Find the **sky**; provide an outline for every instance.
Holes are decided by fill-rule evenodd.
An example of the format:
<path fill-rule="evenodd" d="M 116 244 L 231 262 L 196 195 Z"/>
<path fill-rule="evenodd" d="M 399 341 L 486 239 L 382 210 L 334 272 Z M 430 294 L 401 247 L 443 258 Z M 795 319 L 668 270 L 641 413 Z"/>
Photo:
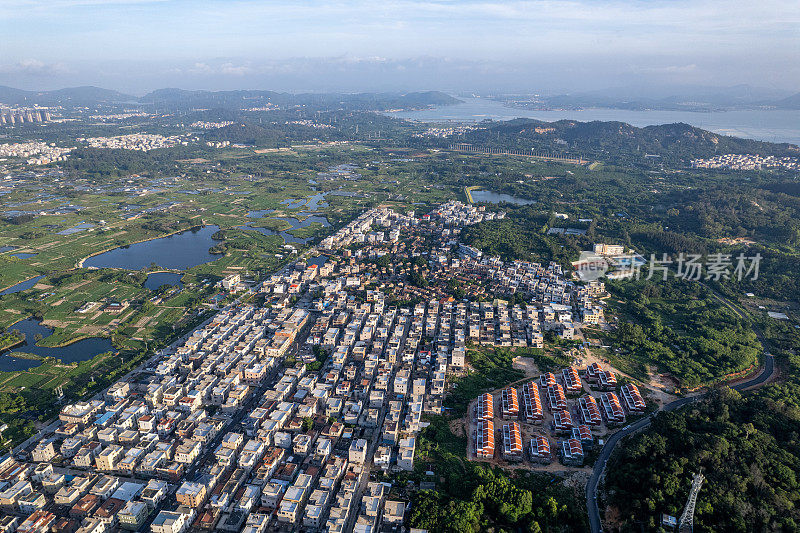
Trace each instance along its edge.
<path fill-rule="evenodd" d="M 444 90 L 450 92 L 509 92 L 572 93 L 609 87 L 724 86 L 747 84 L 791 93 L 800 91 L 800 2 L 793 0 L 540 0 L 529 1 L 455 0 L 426 1 L 406 0 L 341 1 L 333 0 L 0 0 L 0 84 L 27 89 L 49 89 L 79 85 L 96 85 L 139 95 L 162 86 L 190 89 L 266 89 L 292 91 Z"/>

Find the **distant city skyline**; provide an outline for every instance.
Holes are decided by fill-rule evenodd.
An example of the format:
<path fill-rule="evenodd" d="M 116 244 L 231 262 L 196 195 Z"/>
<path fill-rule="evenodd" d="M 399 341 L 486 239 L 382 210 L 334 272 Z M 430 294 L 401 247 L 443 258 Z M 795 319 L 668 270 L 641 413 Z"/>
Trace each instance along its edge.
<path fill-rule="evenodd" d="M 572 92 L 630 85 L 648 87 L 693 85 L 722 86 L 746 84 L 791 92 L 800 92 L 800 5 L 796 0 L 734 1 L 685 0 L 451 1 L 390 0 L 385 2 L 293 2 L 153 0 L 4 0 L 0 5 L 0 84 L 26 89 L 49 89 L 78 85 L 97 85 L 138 95 L 164 86 L 211 90 L 244 88 L 292 91 L 348 91 L 436 89 L 448 91 L 518 91 Z"/>

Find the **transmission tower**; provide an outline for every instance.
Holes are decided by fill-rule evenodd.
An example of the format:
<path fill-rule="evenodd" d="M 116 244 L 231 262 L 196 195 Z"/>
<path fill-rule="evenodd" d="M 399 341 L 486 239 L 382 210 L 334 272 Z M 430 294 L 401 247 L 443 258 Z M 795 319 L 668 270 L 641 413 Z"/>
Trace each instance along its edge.
<path fill-rule="evenodd" d="M 697 495 L 701 487 L 704 480 L 702 473 L 698 473 L 694 475 L 689 496 L 683 512 L 680 518 L 678 531 L 681 533 L 693 533 L 693 519 L 697 497 Z"/>

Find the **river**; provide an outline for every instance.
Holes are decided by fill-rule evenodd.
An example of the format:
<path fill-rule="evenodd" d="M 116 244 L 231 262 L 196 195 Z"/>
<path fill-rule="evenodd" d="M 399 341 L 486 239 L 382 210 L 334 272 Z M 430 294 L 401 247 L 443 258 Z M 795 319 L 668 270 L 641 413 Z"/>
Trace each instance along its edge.
<path fill-rule="evenodd" d="M 513 108 L 496 101 L 479 98 L 462 98 L 463 103 L 415 111 L 407 111 L 388 113 L 393 117 L 425 122 L 478 122 L 486 119 L 497 120 L 510 120 L 516 118 L 531 118 L 550 122 L 565 119 L 584 121 L 620 121 L 639 127 L 682 122 L 719 134 L 766 141 L 800 144 L 800 110 L 783 110 L 749 109 L 707 112 L 652 110 L 634 110 L 599 108 L 591 108 L 572 110 L 535 110 Z"/>

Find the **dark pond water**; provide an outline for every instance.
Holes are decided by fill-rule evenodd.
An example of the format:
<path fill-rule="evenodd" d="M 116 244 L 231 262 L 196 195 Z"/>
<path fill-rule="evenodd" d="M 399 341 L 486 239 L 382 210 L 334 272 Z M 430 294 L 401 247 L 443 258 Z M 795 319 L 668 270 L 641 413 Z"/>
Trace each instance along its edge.
<path fill-rule="evenodd" d="M 474 190 L 470 192 L 475 203 L 494 203 L 498 204 L 504 202 L 520 205 L 525 205 L 534 204 L 536 201 L 515 197 L 507 194 L 484 190 Z"/>
<path fill-rule="evenodd" d="M 315 265 L 319 267 L 320 267 L 326 263 L 328 259 L 328 256 L 324 255 L 320 255 L 315 257 L 307 259 L 307 263 L 310 265 Z"/>
<path fill-rule="evenodd" d="M 169 285 L 181 287 L 183 286 L 181 279 L 183 275 L 182 273 L 163 272 L 155 272 L 149 274 L 143 286 L 151 290 L 156 290 L 163 285 Z"/>
<path fill-rule="evenodd" d="M 289 209 L 294 209 L 305 208 L 308 210 L 315 210 L 321 207 L 326 207 L 329 205 L 325 201 L 325 196 L 332 193 L 330 192 L 320 192 L 306 198 L 296 199 L 291 199 L 291 198 L 283 200 L 280 203 Z"/>
<path fill-rule="evenodd" d="M 111 268 L 119 268 L 133 270 L 138 270 L 149 266 L 154 263 L 161 267 L 170 269 L 183 270 L 216 260 L 219 256 L 209 253 L 209 249 L 218 242 L 211 237 L 220 229 L 215 225 L 211 225 L 186 231 L 173 235 L 134 244 L 124 248 L 117 248 L 87 259 L 84 263 L 84 267 Z"/>
<path fill-rule="evenodd" d="M 38 281 L 45 276 L 40 275 L 19 283 L 8 288 L 0 292 L 0 296 L 20 292 L 32 288 Z"/>
<path fill-rule="evenodd" d="M 82 223 L 70 228 L 57 232 L 58 235 L 66 236 L 81 232 L 94 227 L 94 224 L 88 223 Z"/>
<path fill-rule="evenodd" d="M 34 257 L 38 254 L 35 253 L 12 253 L 11 256 L 21 259 L 26 259 Z"/>
<path fill-rule="evenodd" d="M 285 243 L 300 244 L 306 244 L 310 239 L 296 237 L 287 232 L 296 229 L 306 227 L 316 222 L 320 223 L 325 227 L 331 227 L 326 217 L 322 216 L 313 215 L 301 221 L 294 217 L 277 217 L 281 220 L 289 222 L 292 226 L 286 230 L 282 231 L 277 231 L 261 227 L 254 227 L 250 225 L 241 226 L 241 229 L 258 231 L 264 235 L 279 235 L 283 238 Z"/>
<path fill-rule="evenodd" d="M 65 346 L 56 348 L 36 346 L 36 334 L 44 338 L 52 335 L 52 329 L 42 325 L 39 320 L 30 318 L 17 322 L 8 329 L 22 332 L 25 336 L 25 344 L 12 351 L 30 353 L 43 357 L 53 357 L 66 363 L 84 361 L 91 359 L 99 354 L 115 350 L 110 339 L 96 337 L 86 338 Z M 0 358 L 0 371 L 26 370 L 40 365 L 41 361 L 35 360 L 13 358 L 5 352 Z"/>
<path fill-rule="evenodd" d="M 262 218 L 274 212 L 276 210 L 274 209 L 264 209 L 262 210 L 256 210 L 248 212 L 246 216 L 250 218 Z"/>
<path fill-rule="evenodd" d="M 11 251 L 17 248 L 16 246 L 4 245 L 6 246 L 0 246 L 0 253 L 3 253 Z"/>

